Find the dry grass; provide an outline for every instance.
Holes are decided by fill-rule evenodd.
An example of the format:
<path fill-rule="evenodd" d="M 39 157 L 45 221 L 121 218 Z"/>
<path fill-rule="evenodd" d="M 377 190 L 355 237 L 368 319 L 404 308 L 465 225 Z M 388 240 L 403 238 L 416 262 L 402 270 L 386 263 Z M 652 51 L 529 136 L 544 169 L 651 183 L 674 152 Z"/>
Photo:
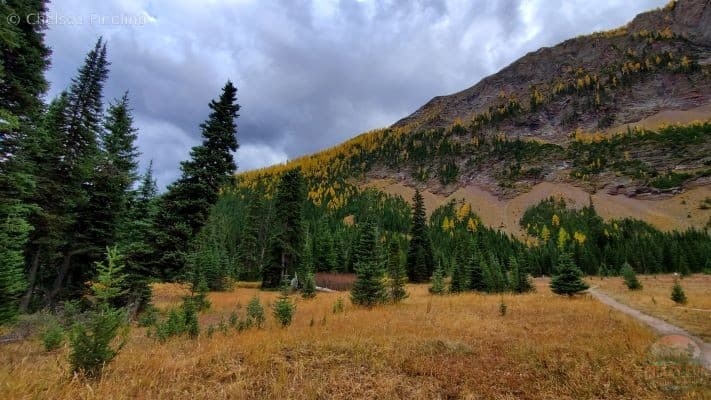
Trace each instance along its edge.
<path fill-rule="evenodd" d="M 46 354 L 37 340 L 3 346 L 0 355 L 0 398 L 41 398 L 64 399 L 95 398 L 178 398 L 242 399 L 290 398 L 303 399 L 328 398 L 432 399 L 443 398 L 550 399 L 662 399 L 669 395 L 657 387 L 658 379 L 645 361 L 646 351 L 655 338 L 650 331 L 623 315 L 586 296 L 572 299 L 552 295 L 543 280 L 537 280 L 537 294 L 502 296 L 508 307 L 507 316 L 499 316 L 500 297 L 475 294 L 439 297 L 428 295 L 426 285 L 409 285 L 410 297 L 399 305 L 388 305 L 369 310 L 350 307 L 346 293 L 319 293 L 315 300 L 303 300 L 294 295 L 297 307 L 294 325 L 286 329 L 278 328 L 270 317 L 265 329 L 203 336 L 196 340 L 175 338 L 162 345 L 145 336 L 144 329 L 134 328 L 130 342 L 106 370 L 101 381 L 87 382 L 69 377 L 66 349 Z M 244 305 L 257 293 L 264 303 L 272 302 L 278 293 L 263 293 L 251 288 L 238 288 L 231 293 L 211 293 L 212 309 L 200 318 L 203 325 L 227 316 L 239 304 Z M 179 297 L 183 288 L 158 285 L 156 292 L 162 302 Z M 332 306 L 340 296 L 346 300 L 346 312 L 333 315 Z M 711 394 L 707 389 L 682 393 L 682 397 L 697 398 Z"/>
<path fill-rule="evenodd" d="M 661 318 L 698 336 L 707 342 L 711 342 L 711 275 L 694 274 L 680 281 L 688 300 L 687 304 L 679 305 L 672 301 L 670 297 L 674 279 L 674 275 L 639 275 L 638 277 L 643 286 L 643 290 L 633 291 L 628 290 L 621 278 L 593 278 L 589 279 L 590 284 L 598 286 L 603 291 L 621 302 L 648 314 Z"/>

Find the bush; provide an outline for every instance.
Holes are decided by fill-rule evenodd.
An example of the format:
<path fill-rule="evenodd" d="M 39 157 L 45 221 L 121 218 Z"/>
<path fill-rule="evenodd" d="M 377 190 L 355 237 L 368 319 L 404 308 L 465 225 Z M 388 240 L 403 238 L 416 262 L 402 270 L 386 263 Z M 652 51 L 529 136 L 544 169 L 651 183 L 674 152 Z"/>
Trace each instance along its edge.
<path fill-rule="evenodd" d="M 686 304 L 687 302 L 687 298 L 683 289 L 678 280 L 675 280 L 674 285 L 672 289 L 671 298 L 675 303 L 680 304 Z"/>
<path fill-rule="evenodd" d="M 273 314 L 278 323 L 283 327 L 286 327 L 290 325 L 292 321 L 296 306 L 289 300 L 288 295 L 288 287 L 284 286 L 279 297 L 273 306 Z"/>
<path fill-rule="evenodd" d="M 63 344 L 64 338 L 64 331 L 62 327 L 56 321 L 52 321 L 42 334 L 41 337 L 45 350 L 49 352 L 50 351 L 57 349 Z"/>
<path fill-rule="evenodd" d="M 262 328 L 266 319 L 264 309 L 260 302 L 258 297 L 254 296 L 250 301 L 247 307 L 247 317 L 249 326 L 256 325 L 258 328 Z"/>
<path fill-rule="evenodd" d="M 141 314 L 138 319 L 138 325 L 141 327 L 146 327 L 155 326 L 158 321 L 158 316 L 159 312 L 157 308 L 151 305 L 149 305 Z"/>
<path fill-rule="evenodd" d="M 345 304 L 343 300 L 343 298 L 339 297 L 334 305 L 332 310 L 334 314 L 336 314 L 344 312 L 345 308 Z"/>
<path fill-rule="evenodd" d="M 87 323 L 78 323 L 73 326 L 69 336 L 69 343 L 71 348 L 70 363 L 72 372 L 82 372 L 89 377 L 95 377 L 99 375 L 105 365 L 111 361 L 125 344 L 128 328 L 126 313 L 121 309 L 113 309 L 107 306 L 103 306 L 97 311 L 91 311 Z M 113 344 L 120 335 L 119 343 Z"/>
<path fill-rule="evenodd" d="M 633 290 L 637 290 L 642 289 L 642 286 L 638 279 L 634 270 L 629 263 L 625 262 L 621 268 L 620 272 L 628 289 Z"/>

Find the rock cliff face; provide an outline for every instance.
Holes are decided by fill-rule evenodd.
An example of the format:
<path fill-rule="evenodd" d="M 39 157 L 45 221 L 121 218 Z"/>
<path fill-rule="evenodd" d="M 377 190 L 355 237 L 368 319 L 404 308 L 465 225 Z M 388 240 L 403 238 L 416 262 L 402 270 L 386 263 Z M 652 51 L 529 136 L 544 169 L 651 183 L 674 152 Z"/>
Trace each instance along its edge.
<path fill-rule="evenodd" d="M 634 122 L 666 110 L 686 110 L 711 102 L 711 79 L 709 75 L 711 60 L 711 2 L 707 0 L 679 0 L 663 8 L 640 14 L 626 26 L 612 31 L 597 33 L 568 40 L 553 47 L 540 49 L 524 56 L 499 72 L 458 93 L 434 98 L 414 113 L 394 124 L 394 128 L 423 129 L 450 126 L 458 122 L 465 125 L 477 117 L 481 120 L 503 108 L 502 117 L 494 124 L 486 124 L 490 133 L 503 133 L 510 137 L 531 137 L 562 144 L 573 130 L 593 131 Z M 505 110 L 508 104 L 513 110 Z"/>

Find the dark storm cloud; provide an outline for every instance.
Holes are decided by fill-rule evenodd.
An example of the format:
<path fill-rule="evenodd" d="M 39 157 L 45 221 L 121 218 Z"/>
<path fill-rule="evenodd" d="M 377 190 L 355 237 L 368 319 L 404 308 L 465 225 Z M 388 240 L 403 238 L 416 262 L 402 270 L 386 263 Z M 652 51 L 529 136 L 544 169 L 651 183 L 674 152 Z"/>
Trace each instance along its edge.
<path fill-rule="evenodd" d="M 663 5 L 664 0 L 594 2 L 537 0 L 467 1 L 461 0 L 375 1 L 186 1 L 106 0 L 99 5 L 77 0 L 59 0 L 50 5 L 53 14 L 85 17 L 83 24 L 51 25 L 47 37 L 54 51 L 53 66 L 49 73 L 53 95 L 65 87 L 98 35 L 107 39 L 112 70 L 106 91 L 108 100 L 129 90 L 140 135 L 139 141 L 144 163 L 153 158 L 161 187 L 177 177 L 179 161 L 187 157 L 190 147 L 200 142 L 199 124 L 207 117 L 208 104 L 228 78 L 236 82 L 240 104 L 238 165 L 242 170 L 263 166 L 331 146 L 363 131 L 388 125 L 410 113 L 433 96 L 462 90 L 536 48 L 552 45 L 571 36 L 619 26 L 643 10 Z M 126 23 L 96 22 L 99 16 L 117 16 L 134 18 Z"/>

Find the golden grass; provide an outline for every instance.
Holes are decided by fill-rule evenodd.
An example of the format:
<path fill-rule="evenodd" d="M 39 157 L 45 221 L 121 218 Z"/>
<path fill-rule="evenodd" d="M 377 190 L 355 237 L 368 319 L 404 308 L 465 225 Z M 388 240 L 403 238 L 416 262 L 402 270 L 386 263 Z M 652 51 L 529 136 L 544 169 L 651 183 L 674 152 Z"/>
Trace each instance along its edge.
<path fill-rule="evenodd" d="M 698 336 L 707 342 L 711 342 L 711 275 L 696 274 L 679 280 L 689 301 L 686 305 L 679 305 L 672 301 L 670 297 L 675 276 L 670 275 L 639 275 L 638 277 L 643 286 L 643 290 L 629 291 L 620 277 L 602 279 L 598 278 L 590 278 L 588 282 L 621 302 L 650 315 L 661 318 Z"/>
<path fill-rule="evenodd" d="M 586 296 L 570 299 L 551 294 L 544 280 L 537 280 L 537 294 L 502 296 L 508 307 L 507 315 L 499 316 L 500 296 L 473 294 L 437 297 L 429 295 L 425 285 L 409 285 L 410 297 L 398 305 L 386 305 L 369 310 L 351 307 L 346 293 L 320 293 L 314 301 L 293 297 L 298 304 L 293 326 L 279 329 L 270 317 L 265 328 L 242 332 L 216 333 L 211 339 L 204 335 L 196 340 L 175 337 L 163 345 L 145 336 L 144 329 L 133 328 L 130 342 L 105 371 L 101 380 L 88 382 L 68 376 L 67 349 L 45 354 L 37 339 L 0 347 L 0 398 L 104 399 L 111 398 L 307 399 L 324 398 L 434 399 L 441 398 L 550 399 L 662 399 L 668 395 L 656 386 L 655 372 L 645 363 L 645 353 L 656 337 L 640 324 Z M 244 306 L 257 293 L 264 304 L 273 302 L 278 293 L 264 293 L 252 288 L 238 288 L 228 293 L 210 293 L 212 308 L 200 318 L 203 326 L 228 316 L 238 303 Z M 182 288 L 158 285 L 156 292 L 163 301 Z M 334 316 L 331 306 L 342 296 L 347 304 L 345 312 Z M 710 390 L 700 388 L 681 394 L 688 398 L 703 398 Z"/>

